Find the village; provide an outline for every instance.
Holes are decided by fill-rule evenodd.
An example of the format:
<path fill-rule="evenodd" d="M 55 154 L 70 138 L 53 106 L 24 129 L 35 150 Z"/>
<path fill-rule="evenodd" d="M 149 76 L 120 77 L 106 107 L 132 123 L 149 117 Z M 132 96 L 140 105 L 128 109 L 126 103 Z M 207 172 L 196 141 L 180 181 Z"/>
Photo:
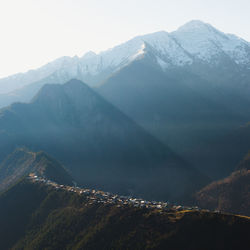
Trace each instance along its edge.
<path fill-rule="evenodd" d="M 73 192 L 84 196 L 88 200 L 88 204 L 91 205 L 95 203 L 112 204 L 118 207 L 130 206 L 151 209 L 155 209 L 163 211 L 182 211 L 187 210 L 198 211 L 202 210 L 198 206 L 192 207 L 184 206 L 173 204 L 169 202 L 151 201 L 144 200 L 144 199 L 118 195 L 107 192 L 92 189 L 82 188 L 76 186 L 72 186 L 62 185 L 42 177 L 36 175 L 32 173 L 27 178 L 33 182 L 38 182 L 43 183 L 52 187 L 56 189 L 60 189 L 65 190 L 69 192 Z"/>

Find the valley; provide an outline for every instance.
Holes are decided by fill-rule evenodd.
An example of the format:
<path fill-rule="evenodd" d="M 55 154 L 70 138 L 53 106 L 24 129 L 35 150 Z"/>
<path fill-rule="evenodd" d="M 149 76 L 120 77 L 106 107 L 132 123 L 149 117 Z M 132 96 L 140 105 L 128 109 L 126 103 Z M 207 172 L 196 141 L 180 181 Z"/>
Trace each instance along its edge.
<path fill-rule="evenodd" d="M 80 56 L 65 56 L 52 60 L 40 67 L 0 79 L 0 250 L 134 249 L 209 250 L 249 249 L 250 243 L 250 106 L 250 43 L 235 35 L 226 33 L 203 21 L 193 19 L 171 32 L 162 31 L 136 36 L 109 49 L 97 53 L 90 51 Z M 75 38 L 67 36 L 59 43 L 63 46 Z"/>

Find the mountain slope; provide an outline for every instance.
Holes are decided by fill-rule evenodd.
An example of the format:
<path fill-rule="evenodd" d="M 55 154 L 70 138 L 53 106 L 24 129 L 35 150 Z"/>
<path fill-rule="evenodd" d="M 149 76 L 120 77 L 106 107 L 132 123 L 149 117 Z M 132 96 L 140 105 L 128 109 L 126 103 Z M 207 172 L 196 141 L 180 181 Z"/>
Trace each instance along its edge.
<path fill-rule="evenodd" d="M 43 152 L 34 153 L 27 150 L 23 148 L 19 148 L 9 155 L 1 162 L 0 167 L 0 191 L 4 190 L 15 183 L 22 177 L 28 175 L 30 172 L 35 174 L 57 182 L 63 184 L 72 185 L 73 181 L 68 172 L 56 161 Z"/>
<path fill-rule="evenodd" d="M 169 43 L 160 43 L 160 39 L 156 39 L 159 43 L 147 43 L 142 57 L 131 63 L 114 74 L 98 87 L 99 93 L 133 119 L 139 124 L 168 145 L 202 171 L 212 178 L 220 178 L 229 174 L 233 169 L 235 165 L 229 164 L 226 156 L 217 163 L 217 151 L 211 147 L 212 141 L 229 133 L 248 121 L 250 100 L 249 96 L 250 88 L 249 43 L 232 35 L 228 35 L 215 29 L 211 25 L 196 21 L 192 21 L 169 35 L 179 46 L 178 51 L 184 51 L 191 61 L 183 61 L 182 65 L 177 65 L 172 62 L 167 63 L 166 58 L 170 58 L 168 49 L 162 47 Z M 174 51 L 173 47 L 170 51 Z M 177 58 L 181 58 L 176 54 Z"/>
<path fill-rule="evenodd" d="M 1 142 L 0 149 L 0 159 L 13 150 L 16 146 L 23 145 L 36 151 L 43 150 L 62 162 L 76 180 L 81 184 L 101 187 L 106 190 L 112 190 L 125 193 L 134 193 L 152 198 L 175 199 L 183 197 L 187 198 L 186 194 L 205 184 L 207 179 L 178 156 L 167 147 L 145 131 L 125 115 L 80 81 L 73 80 L 63 85 L 45 85 L 30 104 L 15 104 L 8 108 L 4 109 L 0 112 L 0 138 Z"/>
<path fill-rule="evenodd" d="M 239 214 L 250 215 L 250 173 L 249 154 L 247 154 L 245 158 L 241 161 L 236 170 L 229 176 L 221 180 L 212 183 L 205 187 L 200 191 L 196 195 L 196 200 L 199 206 L 208 208 L 209 209 L 216 209 L 222 211 L 234 213 Z"/>
<path fill-rule="evenodd" d="M 0 196 L 0 218 L 1 222 L 0 229 L 1 236 L 0 241 L 2 249 L 122 249 L 131 248 L 144 249 L 148 248 L 155 249 L 163 249 L 167 248 L 174 249 L 238 249 L 239 245 L 244 249 L 248 249 L 249 243 L 249 218 L 205 212 L 174 212 L 170 213 L 125 206 L 119 207 L 115 205 L 101 204 L 90 204 L 82 195 L 62 190 L 57 190 L 43 184 L 32 183 L 28 180 L 24 180 Z"/>
<path fill-rule="evenodd" d="M 206 145 L 212 138 L 216 138 L 225 134 L 244 123 L 248 120 L 248 109 L 250 101 L 239 97 L 236 90 L 234 95 L 227 93 L 229 90 L 222 91 L 212 86 L 209 81 L 194 74 L 187 70 L 170 70 L 163 72 L 158 68 L 153 66 L 149 55 L 142 60 L 132 63 L 115 74 L 97 89 L 99 93 L 159 139 L 166 143 L 178 153 L 184 156 L 198 168 L 213 177 L 222 176 L 230 172 L 232 168 L 226 171 L 217 164 L 213 154 L 207 154 Z M 211 172 L 209 168 L 214 165 L 216 166 Z"/>
<path fill-rule="evenodd" d="M 223 56 L 228 57 L 237 64 L 242 65 L 249 66 L 250 61 L 249 57 L 250 53 L 249 46 L 249 42 L 246 41 L 234 35 L 230 34 L 226 34 L 218 30 L 211 25 L 198 20 L 194 20 L 187 23 L 181 27 L 176 31 L 172 32 L 171 35 L 182 48 L 194 57 L 205 61 L 209 61 L 213 63 L 219 63 L 213 59 Z"/>
<path fill-rule="evenodd" d="M 39 82 L 44 79 L 53 77 L 55 83 L 63 83 L 72 78 L 77 78 L 93 86 L 100 84 L 113 74 L 129 64 L 145 56 L 149 47 L 151 48 L 154 54 L 154 63 L 163 70 L 179 67 L 182 68 L 186 66 L 196 65 L 207 63 L 214 65 L 218 58 L 223 58 L 230 62 L 234 66 L 238 66 L 249 69 L 250 60 L 249 59 L 250 47 L 249 43 L 233 35 L 224 33 L 219 31 L 210 25 L 202 22 L 194 20 L 184 25 L 177 30 L 171 33 L 163 31 L 136 37 L 126 42 L 106 51 L 96 54 L 90 51 L 81 57 L 62 57 L 43 66 L 37 69 L 0 79 L 0 93 L 9 93 L 35 82 Z M 16 93 L 14 92 L 8 96 L 12 96 Z M 16 101 L 21 100 L 17 97 Z M 201 72 L 198 69 L 196 73 Z"/>
<path fill-rule="evenodd" d="M 230 34 L 226 34 L 201 21 L 191 21 L 175 31 L 170 33 L 163 31 L 136 37 L 116 47 L 98 54 L 91 52 L 80 58 L 61 58 L 36 71 L 32 71 L 33 81 L 26 79 L 24 84 L 20 78 L 29 76 L 31 72 L 18 77 L 11 77 L 0 81 L 3 90 L 6 85 L 19 84 L 24 87 L 20 89 L 13 87 L 11 93 L 0 95 L 0 105 L 4 106 L 18 100 L 29 101 L 45 83 L 61 83 L 74 77 L 83 80 L 88 84 L 95 87 L 98 92 L 106 99 L 164 143 L 169 145 L 176 152 L 212 178 L 217 179 L 226 176 L 233 170 L 235 162 L 228 164 L 226 156 L 218 161 L 218 153 L 214 149 L 212 141 L 229 133 L 248 121 L 250 100 L 250 86 L 249 82 L 250 76 L 249 52 L 250 48 L 249 42 Z M 41 78 L 39 78 L 41 72 L 50 72 Z"/>
<path fill-rule="evenodd" d="M 250 186 L 250 170 L 242 170 L 240 171 L 236 171 L 226 178 L 220 181 L 215 182 L 202 189 L 201 191 L 197 193 L 196 198 L 198 206 L 205 207 L 209 209 L 216 209 L 221 211 L 235 213 L 237 214 L 250 215 L 250 192 L 249 194 Z"/>

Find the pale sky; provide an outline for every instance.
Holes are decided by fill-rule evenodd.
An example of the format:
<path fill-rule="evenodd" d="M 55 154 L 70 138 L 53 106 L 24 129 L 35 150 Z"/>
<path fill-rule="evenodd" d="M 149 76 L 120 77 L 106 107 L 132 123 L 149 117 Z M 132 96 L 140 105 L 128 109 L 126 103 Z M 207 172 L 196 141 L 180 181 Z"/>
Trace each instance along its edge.
<path fill-rule="evenodd" d="M 194 19 L 198 19 L 211 24 L 223 32 L 236 34 L 250 42 L 250 0 L 133 0 L 0 0 L 0 77 L 2 77 L 19 72 L 24 72 L 30 69 L 36 68 L 61 56 L 72 56 L 76 55 L 81 56 L 86 52 L 90 50 L 97 52 L 110 48 L 135 36 L 162 30 L 168 31 L 172 31 L 187 22 Z"/>

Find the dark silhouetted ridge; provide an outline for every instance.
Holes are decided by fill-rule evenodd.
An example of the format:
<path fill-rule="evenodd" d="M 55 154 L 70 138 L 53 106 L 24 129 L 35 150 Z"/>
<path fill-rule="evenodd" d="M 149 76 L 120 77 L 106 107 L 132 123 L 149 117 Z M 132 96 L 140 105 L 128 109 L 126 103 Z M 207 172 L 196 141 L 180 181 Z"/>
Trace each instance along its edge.
<path fill-rule="evenodd" d="M 5 159 L 0 165 L 0 191 L 3 191 L 16 182 L 21 178 L 31 173 L 45 178 L 51 180 L 58 182 L 58 183 L 71 185 L 73 184 L 73 180 L 69 173 L 65 170 L 63 166 L 54 159 L 43 152 L 34 153 L 24 148 L 19 148 L 5 158 Z"/>

